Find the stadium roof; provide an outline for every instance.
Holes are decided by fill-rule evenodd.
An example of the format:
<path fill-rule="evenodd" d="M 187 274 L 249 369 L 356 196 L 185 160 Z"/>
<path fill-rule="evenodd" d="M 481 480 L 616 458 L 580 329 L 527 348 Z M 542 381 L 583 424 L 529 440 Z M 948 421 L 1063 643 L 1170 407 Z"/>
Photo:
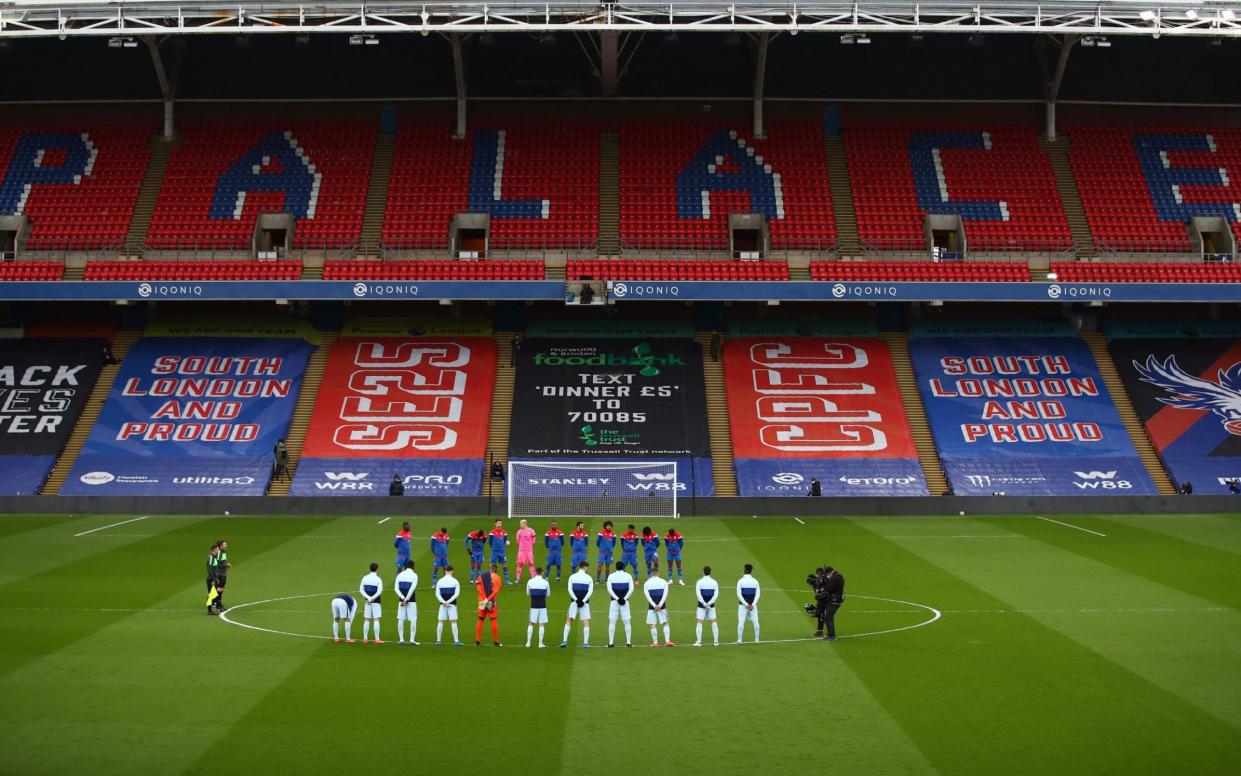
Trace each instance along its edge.
<path fill-rule="evenodd" d="M 338 34 L 516 32 L 776 32 L 1016 34 L 1106 35 L 1113 36 L 1241 37 L 1241 0 L 1164 0 L 1158 3 L 1064 0 L 1039 3 L 1022 0 L 934 0 L 930 2 L 842 2 L 822 1 L 725 2 L 705 0 L 599 3 L 571 2 L 403 2 L 391 0 L 369 4 L 328 0 L 300 4 L 289 2 L 187 2 L 183 0 L 0 0 L 0 38 L 274 34 Z"/>

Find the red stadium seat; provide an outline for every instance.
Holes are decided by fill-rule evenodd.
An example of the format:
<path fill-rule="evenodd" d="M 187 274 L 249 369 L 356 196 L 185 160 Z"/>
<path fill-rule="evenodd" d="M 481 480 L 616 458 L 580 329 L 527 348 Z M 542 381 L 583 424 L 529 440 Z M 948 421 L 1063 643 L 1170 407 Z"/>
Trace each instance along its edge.
<path fill-rule="evenodd" d="M 864 242 L 882 250 L 905 249 L 923 246 L 925 216 L 915 189 L 915 174 L 934 175 L 934 171 L 913 169 L 908 143 L 916 131 L 986 132 L 990 148 L 945 148 L 940 151 L 944 181 L 952 201 L 1005 202 L 1007 220 L 963 219 L 971 251 L 1058 250 L 1072 246 L 1072 240 L 1049 159 L 1037 143 L 1036 130 L 1027 128 L 971 126 L 967 129 L 928 126 L 890 125 L 849 125 L 844 134 L 859 236 Z"/>
<path fill-rule="evenodd" d="M 408 261 L 345 260 L 332 260 L 325 262 L 322 276 L 326 280 L 544 280 L 544 263 L 540 261 L 521 260 L 441 261 L 418 260 Z"/>
<path fill-rule="evenodd" d="M 817 124 L 776 124 L 770 125 L 767 139 L 755 141 L 749 133 L 732 126 L 697 124 L 638 124 L 621 126 L 620 190 L 621 238 L 625 245 L 641 248 L 726 250 L 729 244 L 728 214 L 757 212 L 747 192 L 718 190 L 709 194 L 709 217 L 684 218 L 678 215 L 677 176 L 713 136 L 721 132 L 735 131 L 740 154 L 751 152 L 779 175 L 781 215 L 767 220 L 773 249 L 827 249 L 835 243 L 836 237 L 822 126 Z M 736 164 L 727 158 L 722 165 Z"/>
<path fill-rule="evenodd" d="M 681 280 L 750 281 L 781 281 L 789 279 L 788 264 L 781 261 L 672 261 L 668 260 L 650 261 L 627 259 L 591 259 L 587 260 L 569 260 L 566 269 L 566 277 L 572 281 L 587 278 L 598 280 L 658 281 Z"/>
<path fill-rule="evenodd" d="M 157 280 L 165 281 L 284 280 L 300 280 L 303 264 L 299 261 L 211 260 L 193 261 L 91 261 L 87 263 L 84 274 L 84 281 L 134 281 Z"/>
<path fill-rule="evenodd" d="M 355 243 L 359 237 L 369 179 L 376 127 L 369 124 L 295 124 L 291 125 L 227 124 L 191 124 L 182 129 L 182 144 L 172 153 L 146 242 L 154 248 L 211 249 L 245 248 L 251 241 L 257 214 L 287 212 L 284 192 L 247 191 L 240 211 L 230 218 L 210 217 L 218 180 L 247 153 L 273 133 L 284 133 L 319 178 L 311 194 L 312 212 L 297 221 L 294 232 L 294 247 L 334 250 Z M 277 160 L 268 158 L 273 177 L 282 171 Z M 259 165 L 261 174 L 270 172 Z"/>
<path fill-rule="evenodd" d="M 964 282 L 1027 282 L 1031 280 L 1026 263 L 1020 262 L 917 262 L 913 261 L 831 262 L 824 261 L 810 263 L 810 279 L 818 281 L 841 281 L 874 282 L 878 281 L 931 282 L 951 281 Z"/>
<path fill-rule="evenodd" d="M 32 251 L 59 250 L 94 250 L 119 247 L 124 240 L 149 158 L 148 140 L 156 128 L 134 124 L 86 124 L 36 126 L 8 123 L 0 128 L 0 159 L 8 163 L 8 172 L 13 173 L 15 165 L 29 165 L 33 168 L 49 169 L 69 164 L 64 145 L 57 146 L 56 135 L 69 136 L 75 141 L 80 137 L 85 144 L 84 174 L 56 183 L 31 182 L 21 203 L 13 203 L 7 212 L 25 214 L 32 227 L 26 248 Z M 20 148 L 35 155 L 26 161 L 14 157 L 24 136 L 26 144 Z"/>
<path fill-rule="evenodd" d="M 501 196 L 506 200 L 548 200 L 547 218 L 504 218 L 493 215 L 490 224 L 490 246 L 496 249 L 516 249 L 582 247 L 597 243 L 598 228 L 599 128 L 592 125 L 538 124 L 475 128 L 465 140 L 454 140 L 443 125 L 403 124 L 398 130 L 382 238 L 385 245 L 396 248 L 446 248 L 452 216 L 468 210 L 471 164 L 476 133 L 504 131 L 504 158 Z"/>

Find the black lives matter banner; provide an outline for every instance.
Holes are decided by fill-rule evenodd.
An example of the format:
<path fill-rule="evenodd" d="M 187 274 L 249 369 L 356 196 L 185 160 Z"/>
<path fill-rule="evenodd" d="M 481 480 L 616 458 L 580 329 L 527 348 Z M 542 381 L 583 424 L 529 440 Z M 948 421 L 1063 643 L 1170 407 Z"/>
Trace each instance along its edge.
<path fill-rule="evenodd" d="M 689 339 L 651 338 L 647 339 L 526 339 L 519 350 L 509 452 L 510 458 L 609 458 L 642 459 L 710 456 L 701 352 L 697 343 Z"/>
<path fill-rule="evenodd" d="M 102 364 L 102 341 L 95 339 L 20 339 L 0 341 L 0 494 L 23 495 L 37 492 L 69 437 L 98 377 Z"/>

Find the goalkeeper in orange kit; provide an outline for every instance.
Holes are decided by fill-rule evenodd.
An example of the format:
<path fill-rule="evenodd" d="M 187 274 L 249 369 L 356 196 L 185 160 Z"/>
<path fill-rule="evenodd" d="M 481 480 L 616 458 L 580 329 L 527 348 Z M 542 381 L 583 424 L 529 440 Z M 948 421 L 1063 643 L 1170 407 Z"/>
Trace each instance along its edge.
<path fill-rule="evenodd" d="M 497 598 L 502 585 L 502 581 L 499 575 L 495 573 L 494 563 L 490 571 L 480 573 L 476 582 L 479 602 L 478 607 L 478 618 L 476 626 L 476 646 L 481 646 L 481 642 L 484 620 L 490 620 L 490 627 L 493 638 L 494 646 L 500 647 L 497 618 Z"/>

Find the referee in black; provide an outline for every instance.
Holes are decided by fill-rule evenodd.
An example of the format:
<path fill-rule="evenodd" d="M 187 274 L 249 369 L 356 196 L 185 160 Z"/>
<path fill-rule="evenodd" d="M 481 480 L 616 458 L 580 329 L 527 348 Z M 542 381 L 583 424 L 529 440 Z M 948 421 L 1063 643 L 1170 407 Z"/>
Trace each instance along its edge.
<path fill-rule="evenodd" d="M 212 546 L 209 553 L 207 564 L 206 591 L 209 599 L 212 590 L 216 585 L 218 571 L 219 553 L 219 546 L 218 543 Z M 214 615 L 218 613 L 213 606 L 213 602 L 209 600 L 207 607 L 207 615 Z"/>
<path fill-rule="evenodd" d="M 228 559 L 228 546 L 226 540 L 221 539 L 217 542 L 218 552 L 215 583 L 218 595 L 214 603 L 217 613 L 224 611 L 223 598 L 227 582 L 227 575 L 231 565 Z"/>
<path fill-rule="evenodd" d="M 826 591 L 826 604 L 823 608 L 823 623 L 826 629 L 825 641 L 833 641 L 837 639 L 834 620 L 836 613 L 843 604 L 845 596 L 845 578 L 834 568 L 829 566 L 824 569 L 827 578 Z"/>

